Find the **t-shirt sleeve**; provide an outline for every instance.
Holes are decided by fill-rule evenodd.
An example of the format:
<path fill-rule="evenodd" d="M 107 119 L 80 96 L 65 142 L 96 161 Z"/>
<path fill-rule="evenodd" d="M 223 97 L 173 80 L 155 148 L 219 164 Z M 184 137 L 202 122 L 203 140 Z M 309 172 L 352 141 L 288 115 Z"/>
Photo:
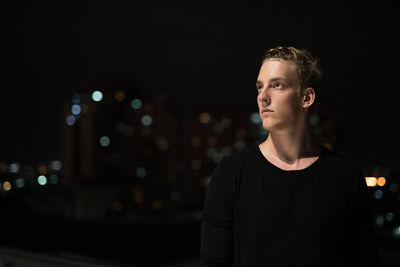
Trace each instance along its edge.
<path fill-rule="evenodd" d="M 206 194 L 204 205 L 202 213 L 201 230 L 200 260 L 201 266 L 213 267 L 232 266 L 233 254 L 233 234 L 232 229 L 233 225 L 232 221 L 233 211 L 233 190 L 228 173 L 223 165 L 224 161 L 221 162 L 214 171 L 211 177 Z"/>
<path fill-rule="evenodd" d="M 361 170 L 357 170 L 357 178 L 355 200 L 355 214 L 356 218 L 355 222 L 358 229 L 360 245 L 361 254 L 362 266 L 375 267 L 381 267 L 378 248 L 376 243 L 375 230 L 372 212 L 372 199 L 367 186 L 365 179 Z"/>

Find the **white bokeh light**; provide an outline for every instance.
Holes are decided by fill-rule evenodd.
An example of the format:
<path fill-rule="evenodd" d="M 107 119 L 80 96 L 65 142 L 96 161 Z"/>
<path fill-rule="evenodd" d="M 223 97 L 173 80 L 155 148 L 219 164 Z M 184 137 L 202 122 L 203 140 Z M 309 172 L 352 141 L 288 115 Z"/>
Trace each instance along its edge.
<path fill-rule="evenodd" d="M 110 145 L 110 138 L 107 136 L 104 136 L 100 137 L 99 141 L 101 146 L 106 147 Z"/>
<path fill-rule="evenodd" d="M 93 92 L 92 95 L 92 99 L 97 102 L 101 101 L 103 97 L 103 96 L 102 92 L 101 92 L 97 90 Z"/>

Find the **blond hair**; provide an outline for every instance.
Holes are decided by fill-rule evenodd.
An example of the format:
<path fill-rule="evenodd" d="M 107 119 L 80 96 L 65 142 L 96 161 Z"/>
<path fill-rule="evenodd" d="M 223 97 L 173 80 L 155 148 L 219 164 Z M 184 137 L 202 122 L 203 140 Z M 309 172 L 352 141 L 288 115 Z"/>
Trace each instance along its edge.
<path fill-rule="evenodd" d="M 318 59 L 312 56 L 312 55 L 308 50 L 304 49 L 299 49 L 290 46 L 286 47 L 282 46 L 277 46 L 266 51 L 262 59 L 262 64 L 266 61 L 271 59 L 275 59 L 285 61 L 296 64 L 298 76 L 301 84 L 301 88 L 304 89 L 308 87 L 312 87 L 316 91 L 320 89 L 322 82 L 322 73 L 320 65 Z"/>

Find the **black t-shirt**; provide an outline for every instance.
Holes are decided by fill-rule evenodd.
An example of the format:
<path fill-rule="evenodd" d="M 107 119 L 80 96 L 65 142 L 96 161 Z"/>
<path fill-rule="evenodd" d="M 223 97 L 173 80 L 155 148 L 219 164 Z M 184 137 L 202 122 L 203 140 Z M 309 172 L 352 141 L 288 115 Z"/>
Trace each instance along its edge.
<path fill-rule="evenodd" d="M 266 267 L 289 266 L 303 267 L 322 266 L 380 266 L 375 239 L 370 197 L 363 174 L 349 158 L 337 155 L 322 146 L 320 157 L 308 167 L 300 170 L 282 170 L 268 161 L 263 155 L 256 144 L 241 152 L 223 159 L 213 173 L 207 191 L 202 216 L 200 257 L 202 266 Z"/>

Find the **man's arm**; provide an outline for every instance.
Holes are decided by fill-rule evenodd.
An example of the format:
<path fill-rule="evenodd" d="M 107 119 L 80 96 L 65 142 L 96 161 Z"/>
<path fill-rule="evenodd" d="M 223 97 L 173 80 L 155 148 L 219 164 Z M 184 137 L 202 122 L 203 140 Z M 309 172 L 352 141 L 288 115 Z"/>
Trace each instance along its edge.
<path fill-rule="evenodd" d="M 201 227 L 201 237 L 200 258 L 201 266 L 214 267 L 219 267 L 232 266 L 233 252 L 232 212 L 233 206 L 233 196 L 231 184 L 229 182 L 229 178 L 221 162 L 214 171 L 208 186 L 203 209 Z"/>

